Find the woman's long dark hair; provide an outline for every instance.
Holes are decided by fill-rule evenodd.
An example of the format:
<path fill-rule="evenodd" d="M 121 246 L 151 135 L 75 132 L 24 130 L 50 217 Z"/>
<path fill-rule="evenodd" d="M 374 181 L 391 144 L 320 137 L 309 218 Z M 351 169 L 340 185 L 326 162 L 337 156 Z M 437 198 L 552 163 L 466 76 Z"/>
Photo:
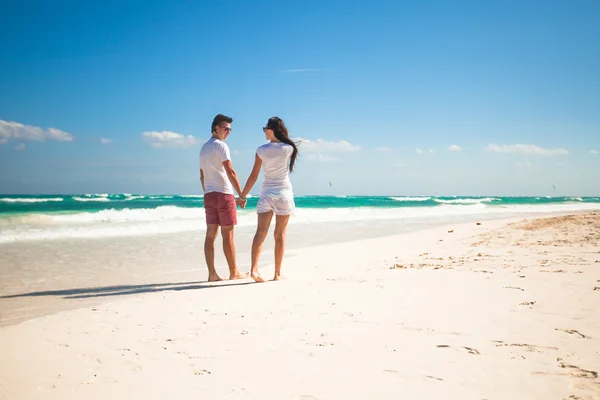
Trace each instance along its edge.
<path fill-rule="evenodd" d="M 276 116 L 269 119 L 266 127 L 273 130 L 275 136 L 279 141 L 287 144 L 293 147 L 293 152 L 290 159 L 289 167 L 289 171 L 292 172 L 295 164 L 296 159 L 298 155 L 298 145 L 289 138 L 289 133 L 282 119 Z"/>

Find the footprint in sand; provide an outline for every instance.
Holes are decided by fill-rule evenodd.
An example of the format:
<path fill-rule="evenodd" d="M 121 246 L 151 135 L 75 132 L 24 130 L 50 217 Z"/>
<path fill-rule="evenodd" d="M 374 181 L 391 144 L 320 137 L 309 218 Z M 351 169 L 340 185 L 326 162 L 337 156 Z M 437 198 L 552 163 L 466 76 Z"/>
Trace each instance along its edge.
<path fill-rule="evenodd" d="M 464 346 L 458 346 L 442 345 L 438 345 L 435 347 L 442 348 L 449 348 L 451 347 L 458 348 L 466 350 L 469 354 L 479 355 L 480 353 L 479 351 L 473 348 L 468 347 Z"/>
<path fill-rule="evenodd" d="M 534 351 L 541 352 L 541 350 L 557 350 L 559 349 L 555 347 L 543 346 L 533 345 L 521 343 L 506 343 L 502 341 L 494 341 L 492 342 L 497 343 L 495 347 L 521 347 L 526 349 L 527 351 L 534 352 Z"/>
<path fill-rule="evenodd" d="M 537 303 L 535 302 L 537 301 L 531 301 L 529 302 L 523 302 L 518 305 L 522 305 L 527 306 L 531 306 Z"/>
<path fill-rule="evenodd" d="M 199 369 L 201 370 L 196 370 L 194 371 L 194 375 L 210 375 L 211 373 L 210 371 L 203 369 Z"/>
<path fill-rule="evenodd" d="M 590 379 L 594 379 L 598 378 L 598 372 L 590 370 L 586 370 L 574 365 L 565 364 L 560 357 L 556 359 L 560 368 L 567 368 L 571 370 L 571 375 L 576 377 Z"/>
<path fill-rule="evenodd" d="M 56 389 L 56 384 L 52 383 L 44 383 L 46 384 L 42 384 L 37 387 L 38 391 L 47 391 L 51 390 Z M 0 393 L 1 395 L 1 391 Z M 6 398 L 8 398 L 7 396 Z"/>
<path fill-rule="evenodd" d="M 587 336 L 583 334 L 576 330 L 570 329 L 561 329 L 555 328 L 556 331 L 561 331 L 570 334 L 575 335 L 581 338 L 587 338 Z"/>
<path fill-rule="evenodd" d="M 517 290 L 523 291 L 525 290 L 519 287 L 510 286 L 506 286 L 502 288 L 514 289 Z"/>
<path fill-rule="evenodd" d="M 320 342 L 316 343 L 306 343 L 317 347 L 325 347 L 334 346 L 334 343 L 326 342 Z"/>

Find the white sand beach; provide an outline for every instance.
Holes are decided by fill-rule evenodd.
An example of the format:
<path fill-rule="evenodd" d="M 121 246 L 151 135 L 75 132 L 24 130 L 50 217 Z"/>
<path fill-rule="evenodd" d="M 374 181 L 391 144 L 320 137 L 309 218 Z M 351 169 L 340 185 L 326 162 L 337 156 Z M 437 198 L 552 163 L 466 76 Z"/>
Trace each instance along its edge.
<path fill-rule="evenodd" d="M 0 399 L 303 399 L 600 399 L 600 212 L 545 218 L 521 218 L 453 224 L 404 234 L 289 249 L 284 262 L 285 281 L 256 284 L 248 280 L 213 284 L 194 282 L 153 287 L 151 291 L 135 291 L 130 295 L 102 297 L 70 309 L 0 328 Z M 263 277 L 272 275 L 272 251 L 263 252 Z M 197 281 L 205 280 L 205 271 L 195 272 Z"/>

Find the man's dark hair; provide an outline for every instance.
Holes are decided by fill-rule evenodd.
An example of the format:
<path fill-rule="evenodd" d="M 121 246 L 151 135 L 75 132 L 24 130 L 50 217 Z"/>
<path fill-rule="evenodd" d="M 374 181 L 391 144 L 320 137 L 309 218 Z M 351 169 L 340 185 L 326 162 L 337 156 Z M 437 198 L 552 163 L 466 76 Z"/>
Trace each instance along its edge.
<path fill-rule="evenodd" d="M 223 122 L 232 123 L 233 119 L 230 117 L 226 116 L 222 114 L 218 114 L 214 119 L 212 123 L 211 129 L 211 133 L 214 133 L 215 131 L 215 127 Z"/>

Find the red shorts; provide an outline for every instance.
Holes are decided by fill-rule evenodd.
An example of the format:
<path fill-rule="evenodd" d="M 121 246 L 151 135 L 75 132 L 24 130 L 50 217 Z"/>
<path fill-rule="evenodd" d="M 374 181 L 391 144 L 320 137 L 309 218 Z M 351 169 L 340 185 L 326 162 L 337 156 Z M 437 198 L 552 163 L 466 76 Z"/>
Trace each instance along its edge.
<path fill-rule="evenodd" d="M 207 225 L 211 225 L 214 224 L 222 226 L 231 226 L 237 224 L 237 215 L 235 198 L 233 194 L 226 194 L 219 192 L 209 192 L 204 195 L 204 205 Z"/>

